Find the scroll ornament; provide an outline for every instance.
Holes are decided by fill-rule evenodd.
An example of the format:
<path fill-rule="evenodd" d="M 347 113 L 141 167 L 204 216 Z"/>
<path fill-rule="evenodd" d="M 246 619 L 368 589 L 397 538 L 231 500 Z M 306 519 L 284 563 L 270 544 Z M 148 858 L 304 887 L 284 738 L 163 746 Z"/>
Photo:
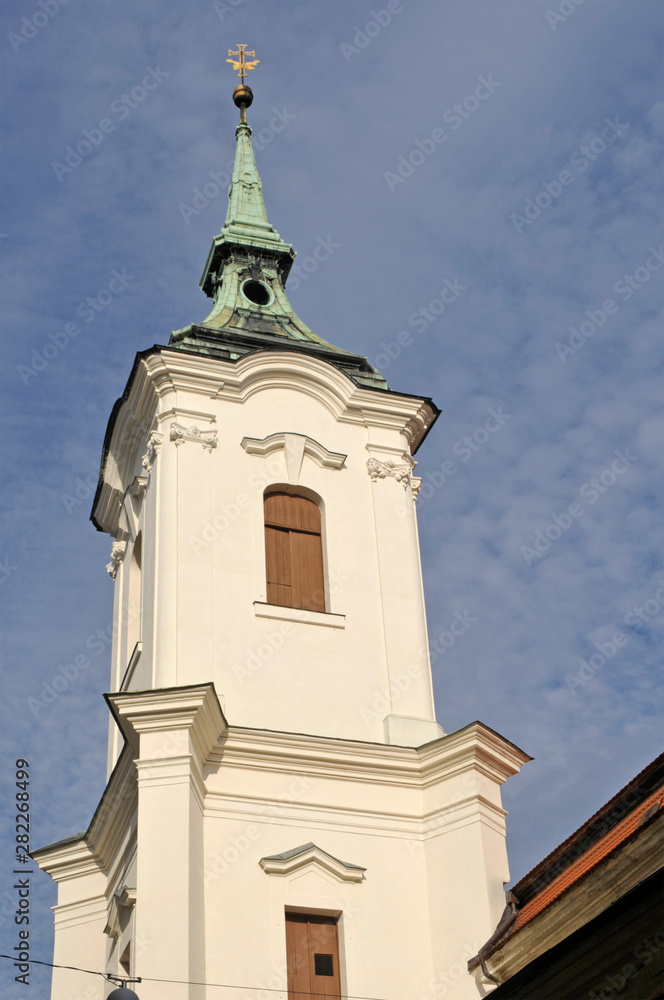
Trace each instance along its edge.
<path fill-rule="evenodd" d="M 390 460 L 382 462 L 374 458 L 369 458 L 367 462 L 367 469 L 370 476 L 373 481 L 390 477 L 394 478 L 406 488 L 410 485 L 412 466 L 408 464 L 394 462 Z"/>
<path fill-rule="evenodd" d="M 196 442 L 201 444 L 203 448 L 211 452 L 212 449 L 217 447 L 217 431 L 201 431 L 197 426 L 193 425 L 187 428 L 178 423 L 172 423 L 170 429 L 170 440 L 175 442 L 176 447 L 180 446 L 186 441 Z"/>

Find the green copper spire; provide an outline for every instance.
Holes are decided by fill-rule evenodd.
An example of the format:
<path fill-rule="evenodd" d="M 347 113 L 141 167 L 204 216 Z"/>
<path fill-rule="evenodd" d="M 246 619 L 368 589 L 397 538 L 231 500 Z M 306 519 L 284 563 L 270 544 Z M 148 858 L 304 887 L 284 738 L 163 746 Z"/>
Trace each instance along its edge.
<path fill-rule="evenodd" d="M 268 220 L 263 198 L 261 181 L 255 161 L 251 140 L 252 131 L 248 124 L 240 123 L 236 129 L 236 151 L 225 223 L 219 234 L 214 239 L 200 285 L 209 296 L 214 297 L 214 286 L 223 269 L 224 262 L 231 247 L 254 249 L 259 256 L 262 251 L 275 256 L 275 263 L 279 263 L 285 279 L 295 256 L 292 246 L 284 242 Z"/>
<path fill-rule="evenodd" d="M 253 101 L 252 91 L 244 82 L 244 74 L 259 61 L 248 64 L 244 57 L 256 55 L 245 51 L 246 46 L 239 46 L 237 51 L 228 54 L 239 58 L 229 60 L 239 72 L 243 82 L 234 90 L 233 99 L 240 112 L 240 122 L 236 129 L 236 151 L 225 222 L 220 232 L 213 240 L 200 284 L 202 289 L 213 301 L 211 312 L 202 322 L 174 333 L 171 342 L 184 349 L 236 358 L 252 350 L 290 346 L 308 350 L 339 365 L 360 384 L 387 389 L 384 379 L 362 358 L 336 347 L 319 337 L 297 316 L 286 295 L 285 286 L 295 255 L 292 246 L 283 241 L 268 219 L 251 141 L 252 131 L 247 122 L 246 111 Z"/>
<path fill-rule="evenodd" d="M 236 237 L 252 244 L 273 246 L 275 242 L 283 245 L 277 233 L 268 221 L 262 191 L 262 187 L 255 161 L 251 140 L 252 130 L 247 124 L 239 124 L 236 130 L 236 154 L 225 224 L 221 234 L 227 238 Z"/>

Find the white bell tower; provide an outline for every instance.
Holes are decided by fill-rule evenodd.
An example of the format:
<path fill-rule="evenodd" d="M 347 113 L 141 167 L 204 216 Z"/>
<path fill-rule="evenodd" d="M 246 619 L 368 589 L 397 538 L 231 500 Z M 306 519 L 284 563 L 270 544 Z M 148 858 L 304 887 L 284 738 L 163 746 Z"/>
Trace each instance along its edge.
<path fill-rule="evenodd" d="M 240 45 L 236 65 L 243 81 L 233 95 L 241 113 L 226 223 L 213 242 L 200 286 L 214 302 L 206 320 L 174 333 L 168 345 L 140 352 L 109 421 L 92 521 L 113 540 L 108 569 L 115 586 L 108 785 L 86 834 L 34 852 L 36 860 L 59 883 L 54 962 L 137 978 L 139 1000 L 215 1000 L 219 996 L 294 998 L 347 995 L 395 999 L 480 996 L 465 967 L 499 921 L 508 873 L 500 784 L 530 758 L 480 722 L 446 736 L 435 719 L 417 530 L 414 454 L 439 414 L 431 399 L 394 392 L 364 358 L 334 347 L 314 334 L 293 312 L 284 289 L 295 254 L 268 222 L 245 114 L 253 98 L 244 80 L 249 53 Z M 79 973 L 55 969 L 52 1000 L 85 995 Z"/>

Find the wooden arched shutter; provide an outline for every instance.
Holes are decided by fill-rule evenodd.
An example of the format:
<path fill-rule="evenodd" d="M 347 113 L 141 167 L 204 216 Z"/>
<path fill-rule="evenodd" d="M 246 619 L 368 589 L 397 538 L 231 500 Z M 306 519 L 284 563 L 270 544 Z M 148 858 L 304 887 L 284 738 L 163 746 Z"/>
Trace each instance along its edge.
<path fill-rule="evenodd" d="M 267 603 L 324 612 L 325 604 L 321 532 L 321 513 L 316 503 L 304 497 L 296 496 L 279 491 L 267 493 L 264 500 L 267 579 Z"/>

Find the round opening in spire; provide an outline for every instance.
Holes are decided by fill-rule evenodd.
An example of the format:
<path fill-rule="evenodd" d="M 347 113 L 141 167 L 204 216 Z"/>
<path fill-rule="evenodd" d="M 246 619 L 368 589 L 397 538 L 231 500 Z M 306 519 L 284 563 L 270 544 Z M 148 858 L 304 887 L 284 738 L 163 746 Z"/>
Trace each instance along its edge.
<path fill-rule="evenodd" d="M 265 306 L 270 302 L 271 296 L 269 288 L 261 282 L 252 279 L 245 282 L 242 287 L 242 291 L 245 297 L 251 302 L 259 306 Z"/>

